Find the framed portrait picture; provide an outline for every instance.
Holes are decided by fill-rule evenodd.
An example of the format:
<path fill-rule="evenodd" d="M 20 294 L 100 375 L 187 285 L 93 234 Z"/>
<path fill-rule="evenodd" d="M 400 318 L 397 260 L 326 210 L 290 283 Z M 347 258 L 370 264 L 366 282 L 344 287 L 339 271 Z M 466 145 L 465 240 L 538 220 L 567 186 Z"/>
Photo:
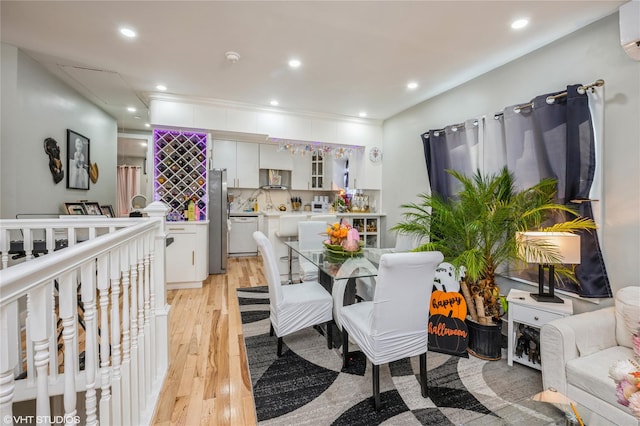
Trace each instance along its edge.
<path fill-rule="evenodd" d="M 65 201 L 64 205 L 66 210 L 68 214 L 73 215 L 85 215 L 87 214 L 83 203 L 66 203 Z"/>
<path fill-rule="evenodd" d="M 71 189 L 88 190 L 89 186 L 90 140 L 86 137 L 72 130 L 67 129 L 67 155 L 68 159 L 67 188 Z"/>
<path fill-rule="evenodd" d="M 102 214 L 108 217 L 112 218 L 116 217 L 112 205 L 103 205 L 99 207 L 101 208 Z"/>
<path fill-rule="evenodd" d="M 101 208 L 98 202 L 84 202 L 83 205 L 84 203 L 85 210 L 88 215 L 101 215 L 103 214 L 101 210 Z"/>

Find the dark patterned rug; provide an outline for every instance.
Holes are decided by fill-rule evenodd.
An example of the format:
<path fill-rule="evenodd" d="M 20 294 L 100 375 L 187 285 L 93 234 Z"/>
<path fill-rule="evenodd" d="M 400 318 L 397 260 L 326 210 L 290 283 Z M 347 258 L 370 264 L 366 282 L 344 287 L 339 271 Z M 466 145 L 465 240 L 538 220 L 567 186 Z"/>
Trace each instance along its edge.
<path fill-rule="evenodd" d="M 488 425 L 537 425 L 564 424 L 563 413 L 548 404 L 533 401 L 529 398 L 542 390 L 541 372 L 518 364 L 508 368 L 506 359 L 499 361 L 484 361 L 473 357 L 463 358 L 431 352 L 427 353 L 429 399 L 422 398 L 417 376 L 419 369 L 417 357 L 394 362 L 380 368 L 380 382 L 382 409 L 376 413 L 372 405 L 371 365 L 360 351 L 355 353 L 355 360 L 347 370 L 343 370 L 340 349 L 327 350 L 326 338 L 313 328 L 306 329 L 285 337 L 282 357 L 276 357 L 276 338 L 269 336 L 269 301 L 266 287 L 238 290 L 245 342 L 258 420 L 261 425 L 461 425 L 465 424 Z M 357 351 L 357 346 L 353 343 L 349 350 Z"/>

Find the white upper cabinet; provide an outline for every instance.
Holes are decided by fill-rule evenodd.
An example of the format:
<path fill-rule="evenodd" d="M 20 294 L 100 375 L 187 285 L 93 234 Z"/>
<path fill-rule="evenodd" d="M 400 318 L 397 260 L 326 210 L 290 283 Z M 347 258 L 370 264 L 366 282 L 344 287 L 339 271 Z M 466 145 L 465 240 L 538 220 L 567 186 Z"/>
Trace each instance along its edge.
<path fill-rule="evenodd" d="M 259 169 L 293 170 L 293 156 L 288 150 L 278 150 L 278 145 L 272 144 L 260 144 L 260 154 Z"/>
<path fill-rule="evenodd" d="M 354 188 L 359 189 L 363 189 L 380 190 L 382 187 L 382 160 L 372 161 L 370 153 L 373 146 L 367 146 L 364 151 L 358 149 L 357 153 L 352 156 L 351 161 L 353 162 L 354 174 Z"/>
<path fill-rule="evenodd" d="M 309 153 L 305 155 L 293 155 L 292 158 L 293 163 L 291 183 L 291 189 L 296 190 L 311 190 L 311 163 L 312 155 Z"/>
<path fill-rule="evenodd" d="M 227 178 L 228 186 L 232 188 L 259 188 L 259 145 L 255 143 L 241 142 L 218 140 L 214 140 L 212 148 L 212 168 L 223 168 L 227 169 Z"/>

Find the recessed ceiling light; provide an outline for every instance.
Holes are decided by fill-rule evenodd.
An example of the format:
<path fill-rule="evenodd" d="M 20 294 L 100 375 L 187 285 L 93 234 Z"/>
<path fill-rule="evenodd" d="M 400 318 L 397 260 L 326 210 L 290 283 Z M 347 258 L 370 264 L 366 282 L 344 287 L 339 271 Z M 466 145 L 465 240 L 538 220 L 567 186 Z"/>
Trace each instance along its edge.
<path fill-rule="evenodd" d="M 136 108 L 132 107 L 127 107 L 127 109 L 128 111 L 134 113 L 132 112 L 136 112 Z"/>
<path fill-rule="evenodd" d="M 521 29 L 527 26 L 529 21 L 527 20 L 529 19 L 518 19 L 512 22 L 511 27 L 513 29 Z"/>
<path fill-rule="evenodd" d="M 120 30 L 119 30 L 122 35 L 128 38 L 134 38 L 138 35 L 137 34 L 133 29 L 125 27 L 121 27 Z"/>
<path fill-rule="evenodd" d="M 291 68 L 297 68 L 301 66 L 301 61 L 297 59 L 290 59 L 288 63 Z"/>
<path fill-rule="evenodd" d="M 147 142 L 140 142 L 140 145 L 143 147 L 147 147 Z M 148 124 L 148 123 L 144 125 L 147 126 L 148 126 Z"/>
<path fill-rule="evenodd" d="M 271 100 L 270 103 L 272 106 L 278 106 L 279 104 L 280 103 L 276 100 Z"/>
<path fill-rule="evenodd" d="M 150 127 L 151 127 L 149 123 L 145 123 L 145 127 L 149 128 Z"/>
<path fill-rule="evenodd" d="M 417 88 L 418 87 L 418 83 L 416 82 L 410 82 L 407 84 L 407 88 L 411 90 L 413 90 Z"/>
<path fill-rule="evenodd" d="M 162 91 L 166 91 L 167 89 L 167 87 L 165 85 L 159 84 L 156 87 L 156 89 Z"/>
<path fill-rule="evenodd" d="M 359 116 L 365 118 L 363 117 L 367 117 L 367 113 L 363 111 L 364 112 L 360 112 L 359 115 Z"/>

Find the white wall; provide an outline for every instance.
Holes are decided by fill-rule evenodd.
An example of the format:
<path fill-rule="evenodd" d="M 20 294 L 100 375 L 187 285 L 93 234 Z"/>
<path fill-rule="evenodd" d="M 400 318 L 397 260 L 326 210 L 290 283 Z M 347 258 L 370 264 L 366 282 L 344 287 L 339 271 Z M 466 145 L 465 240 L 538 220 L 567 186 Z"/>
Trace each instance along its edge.
<path fill-rule="evenodd" d="M 616 13 L 549 45 L 434 98 L 413 107 L 385 121 L 383 128 L 384 157 L 383 162 L 383 209 L 388 215 L 387 223 L 389 227 L 401 220 L 400 204 L 417 200 L 416 195 L 428 190 L 428 180 L 420 134 L 430 129 L 440 128 L 471 118 L 500 111 L 503 107 L 528 101 L 536 95 L 561 90 L 569 84 L 579 83 L 588 84 L 601 77 L 605 81 L 604 196 L 604 223 L 602 247 L 609 278 L 613 291 L 628 285 L 640 285 L 640 119 L 640 63 L 627 57 L 620 45 L 618 17 Z M 590 309 L 587 305 L 576 309 Z"/>
<path fill-rule="evenodd" d="M 2 95 L 0 157 L 1 164 L 0 183 L 0 217 L 8 219 L 19 213 L 62 213 L 62 203 L 82 199 L 115 205 L 116 193 L 116 177 L 117 123 L 114 119 L 50 73 L 23 52 L 8 44 L 1 44 Z M 68 175 L 66 133 L 68 128 L 90 138 L 90 159 L 98 165 L 100 173 L 96 185 L 91 182 L 89 191 L 66 189 L 66 179 Z M 48 165 L 48 158 L 42 146 L 47 137 L 54 138 L 60 147 L 65 177 L 59 184 L 54 184 Z"/>

